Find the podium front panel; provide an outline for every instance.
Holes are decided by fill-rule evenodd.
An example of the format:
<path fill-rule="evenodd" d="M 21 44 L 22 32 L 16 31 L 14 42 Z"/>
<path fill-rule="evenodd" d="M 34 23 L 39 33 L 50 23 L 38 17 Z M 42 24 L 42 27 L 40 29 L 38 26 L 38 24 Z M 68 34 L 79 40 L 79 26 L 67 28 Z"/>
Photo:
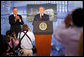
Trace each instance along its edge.
<path fill-rule="evenodd" d="M 39 35 L 35 35 L 35 42 L 37 50 L 37 56 L 50 56 L 51 48 L 51 43 L 52 35 L 51 34 L 45 35 L 41 35 L 43 34 Z"/>
<path fill-rule="evenodd" d="M 52 21 L 34 21 L 33 24 L 33 30 L 34 34 L 52 34 L 53 32 L 53 25 Z M 41 30 L 40 28 L 42 27 L 40 25 L 44 26 L 45 27 Z M 45 24 L 42 24 L 43 23 Z M 47 28 L 46 29 L 46 27 L 47 27 Z"/>

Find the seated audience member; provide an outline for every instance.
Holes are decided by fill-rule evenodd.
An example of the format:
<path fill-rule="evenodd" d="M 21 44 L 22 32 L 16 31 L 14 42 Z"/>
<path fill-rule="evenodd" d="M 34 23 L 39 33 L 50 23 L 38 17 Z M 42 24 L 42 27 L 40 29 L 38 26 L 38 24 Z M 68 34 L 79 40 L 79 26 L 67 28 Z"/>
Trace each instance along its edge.
<path fill-rule="evenodd" d="M 17 40 L 15 32 L 11 33 L 13 32 L 9 31 L 8 30 L 7 35 L 10 39 L 11 40 L 13 40 L 15 46 L 17 46 L 19 43 L 18 38 Z"/>
<path fill-rule="evenodd" d="M 55 38 L 56 39 L 61 42 L 61 43 L 64 44 L 65 47 L 65 56 L 76 56 L 78 51 L 79 41 L 80 40 L 80 36 L 82 31 L 83 32 L 83 9 L 80 8 L 79 9 L 75 9 L 72 13 L 71 15 L 71 17 L 68 18 L 68 20 L 69 22 L 65 22 L 66 20 L 64 21 L 64 23 L 61 24 L 61 25 L 60 25 L 56 29 L 54 33 Z M 71 22 L 72 22 L 72 25 L 71 25 Z M 71 19 L 70 21 L 69 19 Z M 69 24 L 67 25 L 67 23 Z M 71 18 L 72 17 L 72 18 Z M 67 18 L 66 18 L 67 19 Z M 70 23 L 69 22 L 70 22 Z M 70 29 L 69 29 L 70 28 Z"/>
<path fill-rule="evenodd" d="M 32 44 L 35 39 L 35 37 L 34 34 L 30 31 L 30 28 L 25 24 L 23 25 L 22 32 L 21 32 L 18 35 L 19 40 L 20 40 L 21 44 L 20 45 L 22 49 L 21 49 L 22 50 L 22 54 L 20 54 L 20 56 L 33 56 L 33 51 L 32 51 L 32 48 L 33 48 Z M 30 37 L 28 38 L 28 36 Z M 29 38 L 31 38 L 29 39 Z M 31 39 L 31 41 L 30 40 Z M 32 42 L 31 41 L 32 41 Z"/>
<path fill-rule="evenodd" d="M 6 41 L 8 44 L 8 49 L 5 51 L 7 51 L 6 55 L 11 56 L 16 56 L 17 55 L 16 50 L 17 50 L 16 47 L 18 46 L 19 42 L 17 38 L 16 39 L 16 34 L 13 32 L 12 34 L 11 31 L 7 31 L 6 36 Z"/>

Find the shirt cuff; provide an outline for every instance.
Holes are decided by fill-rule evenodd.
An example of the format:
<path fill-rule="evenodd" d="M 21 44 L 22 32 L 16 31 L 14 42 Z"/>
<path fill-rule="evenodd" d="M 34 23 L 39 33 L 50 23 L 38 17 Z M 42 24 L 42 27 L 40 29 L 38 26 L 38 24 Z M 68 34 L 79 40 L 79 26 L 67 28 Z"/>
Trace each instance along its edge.
<path fill-rule="evenodd" d="M 21 20 L 18 21 L 21 22 Z"/>

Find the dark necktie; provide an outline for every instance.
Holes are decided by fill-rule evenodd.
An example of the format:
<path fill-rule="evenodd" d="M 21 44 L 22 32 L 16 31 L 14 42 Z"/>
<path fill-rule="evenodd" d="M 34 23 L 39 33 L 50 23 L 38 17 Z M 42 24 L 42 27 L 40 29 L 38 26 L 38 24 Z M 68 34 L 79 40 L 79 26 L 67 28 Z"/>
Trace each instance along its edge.
<path fill-rule="evenodd" d="M 43 16 L 41 14 L 41 21 L 43 21 Z"/>

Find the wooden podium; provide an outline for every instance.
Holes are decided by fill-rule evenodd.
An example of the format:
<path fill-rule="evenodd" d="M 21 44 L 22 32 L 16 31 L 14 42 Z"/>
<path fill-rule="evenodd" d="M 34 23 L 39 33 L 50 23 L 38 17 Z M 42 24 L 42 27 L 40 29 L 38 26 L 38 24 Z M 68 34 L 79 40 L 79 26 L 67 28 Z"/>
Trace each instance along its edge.
<path fill-rule="evenodd" d="M 34 21 L 34 26 L 33 31 L 35 35 L 35 42 L 37 50 L 37 56 L 50 56 L 51 46 L 51 41 L 53 29 L 53 25 L 51 21 L 42 21 L 44 22 L 40 21 Z"/>

